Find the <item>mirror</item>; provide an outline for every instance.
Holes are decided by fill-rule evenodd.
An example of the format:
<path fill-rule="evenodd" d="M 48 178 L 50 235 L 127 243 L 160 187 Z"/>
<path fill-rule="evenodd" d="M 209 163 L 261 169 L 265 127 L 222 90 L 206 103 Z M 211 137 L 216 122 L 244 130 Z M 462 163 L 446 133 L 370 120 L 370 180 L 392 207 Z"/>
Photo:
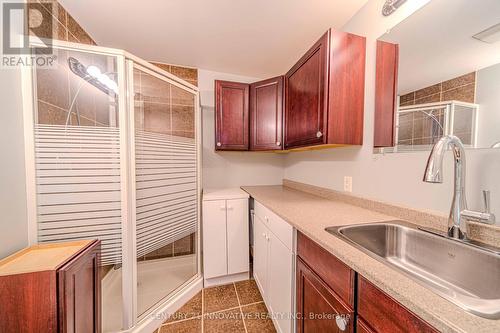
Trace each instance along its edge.
<path fill-rule="evenodd" d="M 379 38 L 377 46 L 377 91 L 375 141 L 375 146 L 381 147 L 394 146 L 390 151 L 430 150 L 435 142 L 443 135 L 452 134 L 458 136 L 467 148 L 500 148 L 500 1 L 496 0 L 471 1 L 467 0 L 432 0 L 425 6 Z M 382 126 L 393 130 L 392 136 L 383 142 L 377 145 L 377 135 L 383 135 Z M 393 67 L 379 65 L 392 63 Z M 392 95 L 386 90 L 390 85 Z M 388 118 L 386 112 L 391 112 Z"/>

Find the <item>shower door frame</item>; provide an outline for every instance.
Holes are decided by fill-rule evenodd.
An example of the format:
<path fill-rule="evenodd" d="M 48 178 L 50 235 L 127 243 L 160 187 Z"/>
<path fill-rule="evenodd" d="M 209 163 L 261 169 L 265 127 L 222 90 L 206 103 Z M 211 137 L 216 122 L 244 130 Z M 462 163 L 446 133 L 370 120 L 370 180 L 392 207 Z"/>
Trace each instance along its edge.
<path fill-rule="evenodd" d="M 69 51 L 84 52 L 116 58 L 118 89 L 118 108 L 120 139 L 120 181 L 122 229 L 122 328 L 123 332 L 139 332 L 156 326 L 155 320 L 162 319 L 161 315 L 172 313 L 185 301 L 189 299 L 185 294 L 193 294 L 202 289 L 201 248 L 201 136 L 201 121 L 199 91 L 197 87 L 134 55 L 123 50 L 56 40 L 46 40 L 30 37 L 30 47 L 44 47 L 49 44 L 56 50 L 60 49 Z M 135 156 L 134 80 L 133 71 L 136 63 L 140 69 L 145 68 L 147 72 L 168 83 L 192 93 L 194 98 L 196 161 L 197 224 L 196 237 L 196 274 L 158 302 L 143 314 L 138 316 L 137 309 L 136 211 Z M 36 96 L 36 67 L 21 65 L 21 74 L 25 152 L 25 166 L 27 203 L 28 239 L 30 245 L 38 244 L 38 232 L 35 142 L 34 131 L 35 119 L 34 115 L 37 110 Z M 169 308 L 172 302 L 174 309 Z"/>

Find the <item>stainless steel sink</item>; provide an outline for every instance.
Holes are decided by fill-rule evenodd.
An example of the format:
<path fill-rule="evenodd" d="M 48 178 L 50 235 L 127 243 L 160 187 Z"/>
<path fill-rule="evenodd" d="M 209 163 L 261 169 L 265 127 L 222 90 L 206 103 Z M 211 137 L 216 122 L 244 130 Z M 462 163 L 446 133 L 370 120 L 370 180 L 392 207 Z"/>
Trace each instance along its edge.
<path fill-rule="evenodd" d="M 325 228 L 330 233 L 336 235 L 349 242 L 359 249 L 378 260 L 404 273 L 448 300 L 468 311 L 479 316 L 492 319 L 500 319 L 500 253 L 490 250 L 483 249 L 477 246 L 454 240 L 421 230 L 414 225 L 401 221 L 392 221 L 388 222 Z"/>

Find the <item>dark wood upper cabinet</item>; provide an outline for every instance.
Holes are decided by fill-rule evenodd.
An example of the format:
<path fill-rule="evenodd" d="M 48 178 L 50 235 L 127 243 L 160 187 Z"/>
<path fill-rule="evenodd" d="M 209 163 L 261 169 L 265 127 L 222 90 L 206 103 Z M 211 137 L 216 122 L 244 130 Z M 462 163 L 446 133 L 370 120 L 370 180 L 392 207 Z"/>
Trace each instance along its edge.
<path fill-rule="evenodd" d="M 361 145 L 363 140 L 364 92 L 366 38 L 344 32 L 328 30 L 283 77 L 278 77 L 250 84 L 215 80 L 215 112 L 216 150 L 287 150 L 305 147 L 324 146 Z"/>
<path fill-rule="evenodd" d="M 273 78 L 250 84 L 250 150 L 281 150 L 283 146 L 282 141 L 283 90 L 283 75 Z"/>
<path fill-rule="evenodd" d="M 215 80 L 215 150 L 248 150 L 249 146 L 249 84 L 234 82 Z"/>
<path fill-rule="evenodd" d="M 374 134 L 374 147 L 391 147 L 395 145 L 395 134 L 394 130 L 395 122 L 395 114 L 397 98 L 397 83 L 398 67 L 399 49 L 398 45 L 382 41 L 377 41 L 376 70 L 375 107 Z"/>
<path fill-rule="evenodd" d="M 364 105 L 365 71 L 366 38 L 352 34 L 333 30 L 331 31 L 330 54 L 330 66 L 328 122 L 328 144 L 351 145 L 362 145 L 363 139 Z"/>
<path fill-rule="evenodd" d="M 361 145 L 363 141 L 364 84 L 365 68 L 365 38 L 344 32 L 329 30 L 316 42 L 285 76 L 285 96 L 284 133 L 285 149 L 326 144 L 331 145 Z"/>
<path fill-rule="evenodd" d="M 328 97 L 327 93 L 328 81 L 328 66 L 329 32 L 327 32 L 317 41 L 295 65 L 285 74 L 285 148 L 301 147 L 302 146 L 322 144 L 326 143 L 325 126 L 327 119 L 327 113 Z"/>

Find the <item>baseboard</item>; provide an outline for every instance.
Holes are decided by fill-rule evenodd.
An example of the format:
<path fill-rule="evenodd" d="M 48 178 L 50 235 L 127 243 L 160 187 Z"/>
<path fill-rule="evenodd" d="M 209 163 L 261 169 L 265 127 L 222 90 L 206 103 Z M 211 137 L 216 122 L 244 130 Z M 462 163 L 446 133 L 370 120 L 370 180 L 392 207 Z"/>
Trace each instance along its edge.
<path fill-rule="evenodd" d="M 177 294 L 170 298 L 165 300 L 163 304 L 159 306 L 157 310 L 141 320 L 129 333 L 149 333 L 153 332 L 158 328 L 172 315 L 193 297 L 203 288 L 203 278 L 200 276 L 192 281 L 181 290 Z"/>
<path fill-rule="evenodd" d="M 249 272 L 242 272 L 244 273 L 240 273 L 218 277 L 204 279 L 204 288 L 208 287 L 227 284 L 240 281 L 249 279 L 250 275 Z"/>

